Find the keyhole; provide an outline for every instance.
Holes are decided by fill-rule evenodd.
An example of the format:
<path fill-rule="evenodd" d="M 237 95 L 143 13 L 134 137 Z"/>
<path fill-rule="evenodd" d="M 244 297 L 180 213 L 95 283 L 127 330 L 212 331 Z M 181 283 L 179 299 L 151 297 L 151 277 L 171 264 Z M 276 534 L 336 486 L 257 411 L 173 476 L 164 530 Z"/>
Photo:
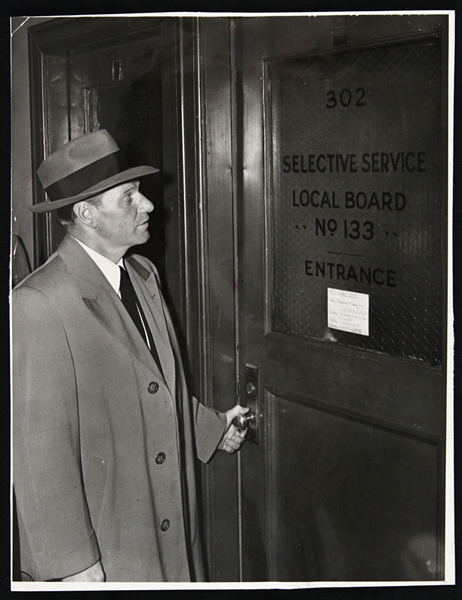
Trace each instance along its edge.
<path fill-rule="evenodd" d="M 123 80 L 123 72 L 122 61 L 120 60 L 114 60 L 112 63 L 112 80 L 115 81 L 119 81 Z"/>

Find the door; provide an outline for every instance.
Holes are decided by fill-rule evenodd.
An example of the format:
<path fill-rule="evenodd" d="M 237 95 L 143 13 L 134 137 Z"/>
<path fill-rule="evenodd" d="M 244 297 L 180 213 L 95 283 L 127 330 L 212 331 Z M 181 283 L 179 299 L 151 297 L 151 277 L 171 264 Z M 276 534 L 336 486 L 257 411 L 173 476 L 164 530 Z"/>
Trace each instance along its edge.
<path fill-rule="evenodd" d="M 234 123 L 229 126 L 234 145 L 229 152 L 237 173 L 232 181 L 234 214 L 237 387 L 240 399 L 258 417 L 249 423 L 249 438 L 238 459 L 240 576 L 243 581 L 381 581 L 444 579 L 446 367 L 447 96 L 447 16 L 406 16 L 243 18 L 230 21 L 231 104 Z M 214 38 L 208 23 L 208 49 Z M 216 578 L 227 578 L 217 564 Z M 215 504 L 216 521 L 220 521 L 220 507 Z"/>

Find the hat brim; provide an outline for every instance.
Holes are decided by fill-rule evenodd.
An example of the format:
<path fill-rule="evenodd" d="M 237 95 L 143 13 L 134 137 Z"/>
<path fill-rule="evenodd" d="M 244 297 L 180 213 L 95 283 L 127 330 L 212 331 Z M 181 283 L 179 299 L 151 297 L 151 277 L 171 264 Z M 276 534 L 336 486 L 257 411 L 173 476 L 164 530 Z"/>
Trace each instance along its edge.
<path fill-rule="evenodd" d="M 53 201 L 45 201 L 34 205 L 28 208 L 33 212 L 40 213 L 49 212 L 81 201 L 108 190 L 108 189 L 153 173 L 159 172 L 159 169 L 149 166 L 142 166 L 130 168 L 104 180 L 77 195 Z"/>

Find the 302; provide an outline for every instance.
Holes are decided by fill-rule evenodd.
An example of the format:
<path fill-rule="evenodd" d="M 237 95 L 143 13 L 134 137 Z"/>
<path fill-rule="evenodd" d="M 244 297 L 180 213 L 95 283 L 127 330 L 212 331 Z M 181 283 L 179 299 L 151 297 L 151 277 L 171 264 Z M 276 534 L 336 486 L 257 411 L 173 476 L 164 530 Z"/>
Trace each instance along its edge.
<path fill-rule="evenodd" d="M 366 97 L 366 92 L 364 88 L 360 87 L 355 90 L 351 90 L 346 88 L 338 92 L 334 90 L 331 90 L 326 93 L 328 100 L 325 106 L 330 109 L 335 108 L 340 105 L 345 108 L 352 105 L 358 107 L 366 106 L 365 95 Z"/>

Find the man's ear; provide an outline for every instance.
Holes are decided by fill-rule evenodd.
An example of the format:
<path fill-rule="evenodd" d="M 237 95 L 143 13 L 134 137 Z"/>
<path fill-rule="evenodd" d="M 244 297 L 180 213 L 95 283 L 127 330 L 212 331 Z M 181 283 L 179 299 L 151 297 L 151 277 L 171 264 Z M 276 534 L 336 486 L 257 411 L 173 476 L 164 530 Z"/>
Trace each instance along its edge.
<path fill-rule="evenodd" d="M 80 222 L 88 227 L 92 228 L 96 228 L 96 221 L 95 206 L 86 202 L 87 201 L 82 201 L 77 203 L 73 206 L 73 210 L 77 218 Z"/>

